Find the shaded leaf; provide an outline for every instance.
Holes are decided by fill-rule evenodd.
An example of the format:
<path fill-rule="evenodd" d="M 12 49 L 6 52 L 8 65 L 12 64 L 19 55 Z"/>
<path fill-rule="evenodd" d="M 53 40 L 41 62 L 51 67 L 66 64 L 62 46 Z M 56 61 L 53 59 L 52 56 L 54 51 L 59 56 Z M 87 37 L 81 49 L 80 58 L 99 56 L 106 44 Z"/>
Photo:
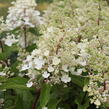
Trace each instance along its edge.
<path fill-rule="evenodd" d="M 39 99 L 40 103 L 40 107 L 42 107 L 46 106 L 50 98 L 51 85 L 46 83 L 45 82 L 42 86 L 40 98 Z"/>

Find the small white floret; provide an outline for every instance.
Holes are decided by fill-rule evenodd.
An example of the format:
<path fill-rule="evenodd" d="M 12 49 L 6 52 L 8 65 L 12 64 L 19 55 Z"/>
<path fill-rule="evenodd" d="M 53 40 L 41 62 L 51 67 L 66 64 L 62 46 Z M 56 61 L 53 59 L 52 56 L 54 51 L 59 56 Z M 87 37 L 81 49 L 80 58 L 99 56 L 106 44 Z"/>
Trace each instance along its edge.
<path fill-rule="evenodd" d="M 32 87 L 33 83 L 34 82 L 29 82 L 26 84 L 28 88 Z"/>
<path fill-rule="evenodd" d="M 48 67 L 48 72 L 53 72 L 54 70 L 55 69 L 51 66 Z"/>
<path fill-rule="evenodd" d="M 58 57 L 54 57 L 53 60 L 53 65 L 58 65 L 61 61 Z"/>
<path fill-rule="evenodd" d="M 47 107 L 43 107 L 42 109 L 49 109 Z"/>
<path fill-rule="evenodd" d="M 70 71 L 68 69 L 68 65 L 62 65 L 62 70 L 66 72 Z"/>
<path fill-rule="evenodd" d="M 2 72 L 0 72 L 0 76 L 6 76 L 6 73 Z"/>
<path fill-rule="evenodd" d="M 76 75 L 81 75 L 83 71 L 83 69 L 77 69 Z"/>
<path fill-rule="evenodd" d="M 29 66 L 26 64 L 24 64 L 21 69 L 21 71 L 24 71 L 29 69 Z"/>
<path fill-rule="evenodd" d="M 10 46 L 11 46 L 15 43 L 19 41 L 18 40 L 17 38 L 16 40 L 14 35 L 8 35 L 4 40 L 5 45 Z"/>
<path fill-rule="evenodd" d="M 44 52 L 44 56 L 49 56 L 49 51 L 48 50 Z"/>
<path fill-rule="evenodd" d="M 100 106 L 101 104 L 99 100 L 97 99 L 94 103 L 95 105 Z"/>
<path fill-rule="evenodd" d="M 35 68 L 39 70 L 43 67 L 43 66 L 45 63 L 44 59 L 42 59 L 36 58 L 35 60 L 34 58 Z"/>
<path fill-rule="evenodd" d="M 42 75 L 44 78 L 48 78 L 50 76 L 50 72 L 49 74 L 46 70 Z"/>
<path fill-rule="evenodd" d="M 61 79 L 62 82 L 67 83 L 71 81 L 71 77 L 68 77 L 70 76 L 66 74 L 62 76 Z"/>

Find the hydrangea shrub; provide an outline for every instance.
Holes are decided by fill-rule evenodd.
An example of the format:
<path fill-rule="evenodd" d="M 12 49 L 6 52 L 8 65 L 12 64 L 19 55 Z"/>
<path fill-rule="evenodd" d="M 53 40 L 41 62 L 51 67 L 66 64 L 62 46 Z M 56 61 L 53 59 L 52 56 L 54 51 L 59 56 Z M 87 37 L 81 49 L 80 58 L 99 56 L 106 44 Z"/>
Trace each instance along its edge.
<path fill-rule="evenodd" d="M 37 3 L 33 0 L 16 0 L 16 2 L 12 2 L 12 5 L 9 9 L 8 14 L 6 18 L 0 17 L 0 45 L 1 49 L 0 58 L 0 108 L 7 109 L 97 109 L 95 108 L 104 109 L 109 109 L 109 19 L 109 9 L 108 2 L 101 0 L 83 0 L 85 1 L 77 0 L 56 0 L 43 12 L 39 12 L 37 9 Z"/>

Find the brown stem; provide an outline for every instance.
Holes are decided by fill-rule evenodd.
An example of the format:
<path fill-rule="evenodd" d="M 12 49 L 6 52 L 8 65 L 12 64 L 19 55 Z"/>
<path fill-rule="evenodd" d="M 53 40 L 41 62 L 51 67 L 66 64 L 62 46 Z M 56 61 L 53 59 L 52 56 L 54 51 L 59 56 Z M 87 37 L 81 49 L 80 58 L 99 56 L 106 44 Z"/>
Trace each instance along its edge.
<path fill-rule="evenodd" d="M 3 53 L 4 51 L 3 44 L 1 40 L 0 41 L 0 46 Z"/>
<path fill-rule="evenodd" d="M 65 34 L 63 35 L 64 36 L 60 38 L 58 43 L 56 47 L 56 54 L 58 54 L 59 48 L 62 46 L 60 46 L 62 41 L 63 41 L 66 34 L 66 33 L 63 29 L 63 32 L 65 32 Z"/>
<path fill-rule="evenodd" d="M 77 41 L 78 43 L 81 42 L 82 37 L 80 36 L 79 35 Z"/>
<path fill-rule="evenodd" d="M 23 27 L 24 33 L 24 38 L 25 48 L 26 50 L 27 44 L 27 30 L 26 26 Z M 24 10 L 24 15 L 26 12 L 26 7 Z M 26 15 L 25 16 L 26 18 Z"/>
<path fill-rule="evenodd" d="M 56 49 L 56 53 L 57 55 L 60 47 L 60 44 L 64 38 L 62 38 L 64 37 L 60 38 L 59 43 L 57 45 Z"/>
<path fill-rule="evenodd" d="M 98 17 L 97 24 L 100 25 L 100 19 Z"/>
<path fill-rule="evenodd" d="M 104 86 L 103 84 L 104 88 L 104 92 L 106 89 L 106 81 L 104 81 Z"/>
<path fill-rule="evenodd" d="M 104 80 L 103 87 L 103 91 L 107 90 L 106 89 L 106 80 Z M 105 74 L 103 71 L 103 78 Z"/>
<path fill-rule="evenodd" d="M 98 7 L 99 13 L 97 23 L 99 26 L 100 24 L 100 16 L 101 18 L 100 13 L 101 9 L 100 2 L 99 0 L 99 9 Z"/>
<path fill-rule="evenodd" d="M 1 61 L 0 59 L 0 64 L 4 66 L 8 66 L 6 61 Z"/>
<path fill-rule="evenodd" d="M 24 29 L 24 36 L 25 48 L 27 47 L 27 31 L 26 27 L 22 28 Z"/>
<path fill-rule="evenodd" d="M 9 66 L 8 61 L 8 60 L 1 61 L 0 59 L 0 64 L 2 64 L 4 66 Z M 4 52 L 4 48 L 3 43 L 0 39 L 0 45 L 2 53 Z"/>
<path fill-rule="evenodd" d="M 39 99 L 40 95 L 40 93 L 41 89 L 37 89 L 36 92 L 36 97 L 34 102 L 32 106 L 32 109 L 35 109 L 36 107 L 36 105 Z"/>

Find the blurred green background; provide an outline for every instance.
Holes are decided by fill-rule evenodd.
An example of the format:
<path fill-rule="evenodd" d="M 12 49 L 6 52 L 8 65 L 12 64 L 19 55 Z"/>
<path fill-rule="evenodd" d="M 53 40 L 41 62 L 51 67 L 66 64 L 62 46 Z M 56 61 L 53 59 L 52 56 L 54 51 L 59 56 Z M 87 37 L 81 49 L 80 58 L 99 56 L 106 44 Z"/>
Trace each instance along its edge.
<path fill-rule="evenodd" d="M 16 1 L 14 0 L 0 0 L 0 16 L 6 16 L 8 8 L 11 4 L 9 4 L 13 1 Z M 46 9 L 48 7 L 49 3 L 50 3 L 54 0 L 37 0 L 35 1 L 39 4 L 38 7 L 39 10 L 42 11 Z"/>

